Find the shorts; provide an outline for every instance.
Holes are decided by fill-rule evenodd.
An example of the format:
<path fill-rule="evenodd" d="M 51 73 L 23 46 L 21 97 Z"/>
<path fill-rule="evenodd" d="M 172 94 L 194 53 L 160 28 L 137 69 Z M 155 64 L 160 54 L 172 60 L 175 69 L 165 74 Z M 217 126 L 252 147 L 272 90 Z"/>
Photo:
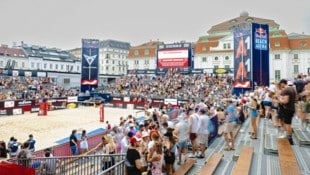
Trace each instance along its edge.
<path fill-rule="evenodd" d="M 263 101 L 263 105 L 266 106 L 272 107 L 270 106 L 272 106 L 272 102 L 270 101 Z"/>
<path fill-rule="evenodd" d="M 190 137 L 189 137 L 191 141 L 194 141 L 197 137 L 196 133 L 190 133 Z"/>
<path fill-rule="evenodd" d="M 236 125 L 236 122 L 228 122 L 230 123 L 225 123 L 224 129 L 224 133 L 227 133 L 232 132 Z"/>
<path fill-rule="evenodd" d="M 292 124 L 292 120 L 294 116 L 295 111 L 294 111 L 287 109 L 283 108 L 282 110 L 281 108 L 281 112 L 279 112 L 278 118 L 283 120 L 284 124 L 292 125 L 290 124 Z"/>
<path fill-rule="evenodd" d="M 177 144 L 178 149 L 187 149 L 188 148 L 188 144 L 187 140 L 183 140 L 185 141 L 179 141 Z"/>
<path fill-rule="evenodd" d="M 198 135 L 197 139 L 199 144 L 203 145 L 208 146 L 208 142 L 209 134 L 198 134 Z"/>

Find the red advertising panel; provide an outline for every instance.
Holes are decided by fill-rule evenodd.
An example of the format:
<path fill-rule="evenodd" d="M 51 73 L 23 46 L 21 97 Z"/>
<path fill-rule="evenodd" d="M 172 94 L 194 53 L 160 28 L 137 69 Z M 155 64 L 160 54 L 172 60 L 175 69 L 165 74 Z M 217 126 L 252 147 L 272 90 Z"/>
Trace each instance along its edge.
<path fill-rule="evenodd" d="M 157 67 L 160 68 L 185 68 L 189 67 L 190 63 L 189 62 L 189 49 L 187 48 L 182 48 L 178 49 L 169 49 L 159 50 L 158 53 L 157 57 L 158 57 Z"/>

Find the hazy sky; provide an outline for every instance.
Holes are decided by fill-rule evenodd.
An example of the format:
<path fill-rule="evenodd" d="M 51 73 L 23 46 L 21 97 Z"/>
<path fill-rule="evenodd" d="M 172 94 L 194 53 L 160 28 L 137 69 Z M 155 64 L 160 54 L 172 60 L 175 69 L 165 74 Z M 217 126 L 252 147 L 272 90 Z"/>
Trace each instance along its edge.
<path fill-rule="evenodd" d="M 214 1 L 202 0 L 114 0 L 0 0 L 0 43 L 10 45 L 14 42 L 20 43 L 22 41 L 29 44 L 34 44 L 67 49 L 81 47 L 81 38 L 108 39 L 113 39 L 130 42 L 133 46 L 141 44 L 151 40 L 159 40 L 167 43 L 181 40 L 192 41 L 197 41 L 199 37 L 208 33 L 206 33 L 212 26 L 239 16 L 242 11 L 248 11 L 251 16 L 274 20 L 279 24 L 281 29 L 285 29 L 288 34 L 292 32 L 310 34 L 310 0 L 285 1 L 275 0 L 262 0 L 258 1 L 246 0 L 218 0 Z"/>

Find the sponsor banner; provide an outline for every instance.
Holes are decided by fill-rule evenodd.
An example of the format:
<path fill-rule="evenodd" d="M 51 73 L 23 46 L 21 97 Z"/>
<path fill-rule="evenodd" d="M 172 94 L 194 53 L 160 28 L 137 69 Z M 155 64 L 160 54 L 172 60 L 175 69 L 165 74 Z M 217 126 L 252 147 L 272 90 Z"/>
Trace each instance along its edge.
<path fill-rule="evenodd" d="M 70 109 L 77 108 L 78 108 L 78 103 L 76 102 L 68 102 L 66 106 L 66 108 Z"/>
<path fill-rule="evenodd" d="M 173 99 L 168 98 L 164 99 L 164 103 L 165 105 L 170 104 L 174 106 L 178 104 L 177 101 L 177 99 Z"/>
<path fill-rule="evenodd" d="M 82 59 L 81 64 L 82 69 L 81 74 L 81 92 L 85 92 L 88 91 L 90 92 L 98 87 L 98 77 L 99 71 L 98 67 L 99 63 L 99 40 L 89 39 L 82 39 Z"/>
<path fill-rule="evenodd" d="M 39 112 L 40 109 L 38 105 L 31 107 L 30 112 L 32 113 Z"/>
<path fill-rule="evenodd" d="M 270 83 L 269 76 L 270 78 L 269 61 L 269 29 L 268 25 L 267 25 L 252 23 L 252 34 L 253 38 L 252 51 L 252 56 L 253 64 L 252 63 L 253 76 L 252 74 L 254 86 L 256 84 L 260 86 L 269 86 L 269 81 Z"/>
<path fill-rule="evenodd" d="M 16 76 L 15 77 L 19 76 L 19 71 L 15 70 L 12 71 L 12 76 Z"/>
<path fill-rule="evenodd" d="M 166 68 L 157 68 L 156 70 L 156 74 L 159 75 L 165 75 L 168 71 L 168 69 Z"/>
<path fill-rule="evenodd" d="M 46 72 L 37 72 L 37 77 L 46 77 L 47 76 Z"/>
<path fill-rule="evenodd" d="M 131 103 L 143 103 L 145 100 L 143 97 L 131 97 Z"/>
<path fill-rule="evenodd" d="M 144 110 L 144 106 L 142 105 L 136 105 L 135 103 L 134 108 L 134 109 L 139 110 Z"/>
<path fill-rule="evenodd" d="M 252 80 L 252 47 L 251 42 L 252 38 L 251 31 L 251 24 L 245 23 L 243 23 L 236 26 L 233 32 L 234 48 L 234 80 L 238 86 L 238 84 L 243 84 Z M 241 87 L 233 86 L 236 88 L 240 88 Z"/>
<path fill-rule="evenodd" d="M 251 88 L 252 86 L 251 87 L 251 82 L 249 81 L 245 81 L 243 82 L 233 82 L 233 86 L 236 88 Z"/>
<path fill-rule="evenodd" d="M 112 97 L 112 102 L 115 103 L 123 102 L 123 97 Z"/>
<path fill-rule="evenodd" d="M 4 101 L 4 108 L 11 108 L 15 107 L 15 101 Z"/>
<path fill-rule="evenodd" d="M 191 73 L 194 74 L 203 74 L 204 73 L 203 69 L 191 69 Z"/>
<path fill-rule="evenodd" d="M 73 102 L 78 102 L 78 97 L 76 96 L 69 96 L 68 98 L 67 96 L 67 101 L 68 103 Z"/>
<path fill-rule="evenodd" d="M 228 74 L 230 71 L 230 69 L 224 68 L 214 68 L 213 71 L 214 74 Z"/>
<path fill-rule="evenodd" d="M 188 100 L 178 100 L 178 105 L 182 106 L 183 105 L 188 103 Z"/>
<path fill-rule="evenodd" d="M 29 77 L 31 77 L 32 76 L 32 72 L 30 71 L 25 71 L 24 74 L 24 76 Z"/>
<path fill-rule="evenodd" d="M 0 115 L 8 115 L 8 113 L 7 109 L 1 109 L 0 111 Z"/>
<path fill-rule="evenodd" d="M 22 108 L 16 108 L 12 109 L 12 111 L 13 115 L 20 115 L 24 113 L 24 112 Z"/>
<path fill-rule="evenodd" d="M 123 101 L 126 102 L 130 102 L 130 97 L 123 97 Z"/>
<path fill-rule="evenodd" d="M 16 101 L 15 102 L 15 107 L 17 107 L 30 106 L 34 104 L 34 100 L 18 100 Z"/>

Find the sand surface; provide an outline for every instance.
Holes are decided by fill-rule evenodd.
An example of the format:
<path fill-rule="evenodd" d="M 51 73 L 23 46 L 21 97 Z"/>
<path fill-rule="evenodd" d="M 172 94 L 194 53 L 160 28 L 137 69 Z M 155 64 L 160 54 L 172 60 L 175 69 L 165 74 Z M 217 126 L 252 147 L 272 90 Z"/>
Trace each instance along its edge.
<path fill-rule="evenodd" d="M 27 140 L 29 134 L 33 134 L 34 138 L 36 141 L 36 150 L 40 150 L 50 146 L 57 145 L 56 141 L 70 136 L 72 130 L 77 129 L 80 133 L 82 129 L 86 129 L 88 133 L 89 132 L 99 128 L 105 128 L 106 124 L 99 121 L 99 108 L 91 107 L 80 106 L 79 108 L 50 111 L 48 111 L 48 116 L 38 116 L 37 113 L 30 113 L 28 112 L 22 115 L 6 116 L 0 116 L 0 139 L 7 143 L 10 137 L 13 136 L 18 139 L 18 142 L 23 142 Z M 111 108 L 105 107 L 105 121 L 108 120 L 112 125 L 119 124 L 119 119 L 121 116 L 125 117 L 131 114 L 134 116 L 136 115 L 136 111 L 132 109 L 127 109 Z"/>

